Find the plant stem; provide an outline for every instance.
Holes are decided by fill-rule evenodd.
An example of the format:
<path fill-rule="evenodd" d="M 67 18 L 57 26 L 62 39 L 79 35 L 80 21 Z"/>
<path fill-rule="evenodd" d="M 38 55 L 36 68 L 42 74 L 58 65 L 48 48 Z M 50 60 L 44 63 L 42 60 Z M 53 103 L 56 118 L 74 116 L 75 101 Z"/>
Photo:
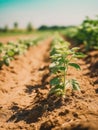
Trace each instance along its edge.
<path fill-rule="evenodd" d="M 67 73 L 69 62 L 68 60 L 67 64 L 65 60 L 64 61 L 64 69 L 65 67 L 64 74 L 64 86 L 63 91 L 65 95 L 66 92 L 66 79 Z M 64 57 L 64 59 L 65 59 L 65 58 Z"/>
<path fill-rule="evenodd" d="M 65 91 L 65 86 L 66 74 L 66 70 L 64 70 L 64 90 L 62 91 Z M 64 68 L 65 66 L 65 61 L 64 63 Z"/>
<path fill-rule="evenodd" d="M 65 94 L 66 84 L 66 79 L 67 69 L 68 67 L 66 63 L 64 61 L 64 69 L 65 67 L 64 74 L 64 87 L 63 90 Z"/>

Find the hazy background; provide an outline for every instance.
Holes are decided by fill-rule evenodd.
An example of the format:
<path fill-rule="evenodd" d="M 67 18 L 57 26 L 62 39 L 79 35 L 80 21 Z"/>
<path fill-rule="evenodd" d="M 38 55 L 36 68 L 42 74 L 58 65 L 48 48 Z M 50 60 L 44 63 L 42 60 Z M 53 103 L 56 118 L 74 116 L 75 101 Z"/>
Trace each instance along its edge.
<path fill-rule="evenodd" d="M 19 23 L 19 27 L 23 28 L 26 27 L 27 23 L 30 22 L 31 22 L 33 26 L 38 27 L 42 25 L 76 25 L 81 23 L 85 18 L 85 16 L 93 17 L 97 15 L 98 13 L 98 0 L 0 0 L 0 27 L 4 27 L 6 24 L 10 27 L 12 27 L 14 22 L 18 22 Z"/>

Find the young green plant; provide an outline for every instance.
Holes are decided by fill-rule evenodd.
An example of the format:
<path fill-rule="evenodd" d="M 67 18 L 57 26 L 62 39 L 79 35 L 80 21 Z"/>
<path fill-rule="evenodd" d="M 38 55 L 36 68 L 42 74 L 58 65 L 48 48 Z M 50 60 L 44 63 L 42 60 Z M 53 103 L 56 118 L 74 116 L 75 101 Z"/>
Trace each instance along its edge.
<path fill-rule="evenodd" d="M 50 82 L 50 84 L 52 87 L 49 93 L 51 94 L 55 94 L 65 96 L 66 94 L 66 90 L 68 86 L 72 87 L 72 90 L 80 90 L 79 83 L 78 84 L 77 80 L 73 79 L 67 79 L 67 75 L 69 66 L 71 66 L 78 70 L 80 70 L 81 69 L 79 65 L 80 64 L 78 64 L 74 62 L 73 62 L 76 58 L 80 58 L 84 57 L 84 54 L 78 52 L 76 51 L 80 48 L 75 47 L 71 49 L 69 49 L 70 43 L 66 41 L 65 41 L 61 38 L 57 38 L 59 39 L 55 39 L 52 44 L 52 48 L 50 54 L 51 61 L 52 63 L 50 65 L 50 69 L 52 74 L 54 75 Z"/>

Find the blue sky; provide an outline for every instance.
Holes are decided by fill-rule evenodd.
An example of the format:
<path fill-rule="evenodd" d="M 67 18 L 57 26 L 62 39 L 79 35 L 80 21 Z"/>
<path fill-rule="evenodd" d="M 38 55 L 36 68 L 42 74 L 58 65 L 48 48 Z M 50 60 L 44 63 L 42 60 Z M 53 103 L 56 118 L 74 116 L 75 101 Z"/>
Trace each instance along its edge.
<path fill-rule="evenodd" d="M 0 27 L 2 27 L 7 24 L 10 27 L 12 27 L 14 22 L 16 21 L 18 22 L 20 27 L 26 27 L 27 23 L 30 22 L 36 27 L 38 27 L 43 24 L 51 26 L 52 25 L 76 25 L 80 24 L 85 17 L 86 16 L 93 17 L 97 15 L 98 13 L 98 0 L 0 0 Z"/>

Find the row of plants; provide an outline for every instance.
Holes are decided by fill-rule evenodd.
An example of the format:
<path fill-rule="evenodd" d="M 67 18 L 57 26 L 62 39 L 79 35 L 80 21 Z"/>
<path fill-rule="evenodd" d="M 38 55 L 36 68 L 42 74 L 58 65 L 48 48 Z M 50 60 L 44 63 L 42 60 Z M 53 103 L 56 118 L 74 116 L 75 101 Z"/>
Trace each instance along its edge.
<path fill-rule="evenodd" d="M 26 40 L 20 40 L 17 42 L 9 42 L 6 44 L 0 43 L 0 67 L 1 69 L 3 65 L 9 66 L 9 65 L 12 59 L 13 60 L 17 54 L 18 55 L 25 53 L 27 49 L 31 46 L 37 45 L 42 39 L 43 41 L 45 37 L 41 36 L 37 36 L 39 37 L 36 37 L 31 40 L 32 39 Z"/>
<path fill-rule="evenodd" d="M 76 42 L 74 43 L 80 44 L 84 44 L 85 48 L 85 50 L 88 50 L 86 51 L 93 49 L 98 49 L 98 17 L 94 18 L 96 19 L 90 19 L 89 17 L 85 17 L 87 18 L 81 23 L 81 25 L 67 29 L 65 32 L 65 35 L 70 38 L 74 40 Z"/>
<path fill-rule="evenodd" d="M 80 87 L 78 81 L 75 79 L 69 79 L 67 75 L 69 70 L 69 66 L 73 67 L 78 70 L 81 70 L 80 65 L 76 63 L 76 61 L 78 58 L 82 58 L 86 55 L 82 54 L 84 53 L 78 52 L 78 49 L 80 48 L 76 47 L 70 49 L 70 43 L 66 41 L 60 36 L 56 36 L 53 41 L 51 45 L 50 58 L 51 58 L 50 71 L 53 78 L 50 81 L 51 88 L 49 93 L 51 94 L 55 94 L 60 95 L 64 97 L 65 97 L 66 93 L 68 88 L 70 87 L 73 89 L 71 90 L 76 90 L 80 91 Z"/>
<path fill-rule="evenodd" d="M 75 37 L 78 41 L 78 43 L 84 43 L 84 44 L 86 48 L 86 50 L 94 49 L 98 49 L 98 18 L 96 19 L 91 19 L 88 17 L 87 17 L 78 28 L 78 31 Z"/>

